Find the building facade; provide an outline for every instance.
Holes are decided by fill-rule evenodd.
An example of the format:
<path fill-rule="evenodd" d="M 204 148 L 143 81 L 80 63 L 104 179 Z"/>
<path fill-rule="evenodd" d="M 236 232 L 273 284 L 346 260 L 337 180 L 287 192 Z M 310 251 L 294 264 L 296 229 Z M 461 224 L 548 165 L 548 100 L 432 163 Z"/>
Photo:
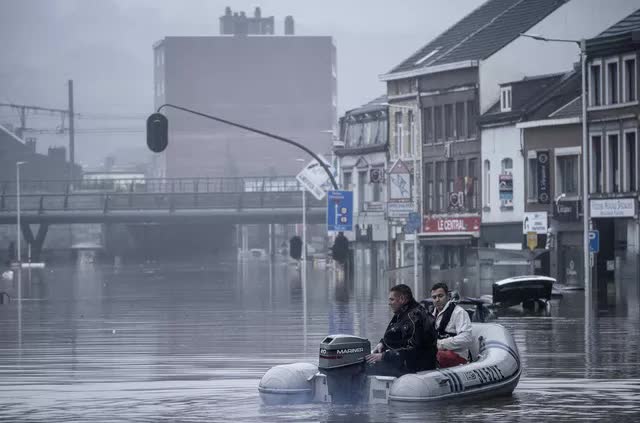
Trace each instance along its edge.
<path fill-rule="evenodd" d="M 180 37 L 166 37 L 154 45 L 155 106 L 169 103 L 193 109 L 298 141 L 318 153 L 325 153 L 331 150 L 331 138 L 327 131 L 337 130 L 337 108 L 336 49 L 331 36 L 254 35 L 248 32 L 235 32 L 231 35 Z M 175 177 L 188 176 L 261 176 L 294 175 L 299 171 L 300 164 L 294 159 L 301 157 L 307 159 L 303 153 L 293 147 L 261 135 L 168 108 L 163 110 L 169 120 L 169 144 L 157 176 Z"/>
<path fill-rule="evenodd" d="M 380 78 L 386 82 L 389 104 L 400 103 L 419 108 L 422 149 L 421 159 L 423 224 L 420 238 L 425 260 L 425 285 L 438 281 L 446 281 L 455 285 L 469 279 L 482 281 L 485 272 L 478 252 L 482 245 L 480 241 L 483 185 L 481 135 L 477 120 L 500 100 L 505 91 L 501 84 L 522 79 L 528 74 L 547 74 L 567 71 L 576 59 L 576 46 L 566 43 L 544 43 L 519 36 L 527 32 L 568 39 L 592 36 L 634 10 L 636 5 L 633 1 L 617 0 L 603 11 L 596 0 L 538 1 L 519 1 L 489 0 Z M 504 174 L 504 182 L 508 182 L 509 167 L 522 169 L 523 158 L 516 158 L 519 162 L 500 161 L 497 175 Z M 511 138 L 519 145 L 516 128 L 489 131 L 488 137 Z M 497 243 L 513 247 L 517 244 L 514 236 L 517 217 L 511 216 L 511 236 Z M 401 115 L 399 124 L 392 115 L 390 123 L 392 145 L 396 137 L 393 131 L 404 124 L 405 117 Z M 516 210 L 523 210 L 522 203 Z"/>
<path fill-rule="evenodd" d="M 625 285 L 638 283 L 638 257 L 640 250 L 640 233 L 638 215 L 638 170 L 639 166 L 638 147 L 638 136 L 640 109 L 638 88 L 640 52 L 640 9 L 594 38 L 587 40 L 586 46 L 588 77 L 588 113 L 590 213 L 592 227 L 600 233 L 600 248 L 596 256 L 593 270 L 594 284 L 598 289 L 598 297 L 605 301 L 611 291 L 619 294 Z"/>
<path fill-rule="evenodd" d="M 521 224 L 522 238 L 529 229 L 537 233 L 536 251 L 537 261 L 536 271 L 554 277 L 559 283 L 574 287 L 584 287 L 583 246 L 583 202 L 581 169 L 582 157 L 581 72 L 576 70 L 566 73 L 547 90 L 542 92 L 535 105 L 530 108 L 523 119 L 516 126 L 520 132 L 524 162 L 524 177 L 520 184 L 524 192 L 524 211 L 523 222 L 527 217 L 541 219 L 544 225 L 538 228 Z"/>
<path fill-rule="evenodd" d="M 388 165 L 387 153 L 388 145 L 388 109 L 385 96 L 381 96 L 365 105 L 347 112 L 340 120 L 340 138 L 345 145 L 334 150 L 335 155 L 339 158 L 342 189 L 354 192 L 354 230 L 345 234 L 350 241 L 355 269 L 366 278 L 378 275 L 387 268 L 387 254 L 388 231 L 384 206 L 387 200 L 385 177 Z"/>

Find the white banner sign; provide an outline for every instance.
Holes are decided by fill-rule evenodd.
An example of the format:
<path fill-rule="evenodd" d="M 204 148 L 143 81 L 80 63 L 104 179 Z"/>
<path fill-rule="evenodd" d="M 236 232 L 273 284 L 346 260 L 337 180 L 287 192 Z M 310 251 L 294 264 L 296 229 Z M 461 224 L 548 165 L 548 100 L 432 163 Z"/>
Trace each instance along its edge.
<path fill-rule="evenodd" d="M 590 203 L 591 217 L 597 218 L 612 217 L 633 217 L 635 214 L 635 208 L 636 200 L 633 198 L 621 198 L 619 199 L 593 199 Z"/>
<path fill-rule="evenodd" d="M 389 175 L 390 191 L 390 199 L 395 200 L 407 200 L 411 199 L 411 192 L 410 175 L 407 173 L 396 173 Z"/>
<path fill-rule="evenodd" d="M 393 218 L 407 218 L 410 213 L 415 211 L 415 208 L 413 202 L 391 202 L 391 201 L 387 203 L 387 213 L 388 217 Z"/>
<path fill-rule="evenodd" d="M 535 232 L 538 234 L 547 234 L 548 226 L 548 216 L 547 212 L 532 212 L 528 213 L 524 213 L 523 226 L 523 234 L 527 234 L 529 232 Z"/>
<path fill-rule="evenodd" d="M 325 188 L 334 189 L 326 184 L 330 181 L 329 176 L 323 167 L 315 160 L 314 160 L 305 166 L 305 168 L 295 177 L 316 199 L 321 200 L 326 194 Z M 335 178 L 335 169 L 321 156 L 318 157 L 328 166 Z"/>

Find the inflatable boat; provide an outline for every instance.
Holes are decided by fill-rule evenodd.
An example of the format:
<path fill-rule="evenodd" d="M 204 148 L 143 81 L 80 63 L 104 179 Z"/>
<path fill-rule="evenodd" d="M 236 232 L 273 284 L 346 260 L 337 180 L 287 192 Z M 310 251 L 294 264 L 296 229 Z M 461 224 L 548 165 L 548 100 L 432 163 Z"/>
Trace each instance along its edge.
<path fill-rule="evenodd" d="M 490 323 L 472 323 L 474 342 L 471 348 L 473 361 L 456 367 L 419 372 L 396 377 L 372 375 L 366 375 L 364 357 L 371 352 L 370 342 L 366 339 L 350 335 L 329 335 L 320 344 L 318 365 L 307 363 L 297 363 L 275 366 L 266 372 L 259 383 L 259 392 L 264 402 L 270 404 L 309 402 L 351 402 L 370 403 L 407 402 L 424 402 L 492 397 L 510 395 L 518 383 L 521 373 L 521 364 L 518 349 L 510 333 L 501 325 Z"/>

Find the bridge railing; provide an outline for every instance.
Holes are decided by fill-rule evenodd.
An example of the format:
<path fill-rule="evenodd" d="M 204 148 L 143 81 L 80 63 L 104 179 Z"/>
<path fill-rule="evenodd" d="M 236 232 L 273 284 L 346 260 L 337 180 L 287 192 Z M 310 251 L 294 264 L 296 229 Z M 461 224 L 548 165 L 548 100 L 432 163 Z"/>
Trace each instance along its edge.
<path fill-rule="evenodd" d="M 102 211 L 102 212 L 131 210 L 142 211 L 148 210 L 209 209 L 232 209 L 236 210 L 253 209 L 267 209 L 302 208 L 302 197 L 298 191 L 257 191 L 255 192 L 120 192 L 74 192 L 70 194 L 62 193 L 44 193 L 40 194 L 28 193 L 21 196 L 21 212 L 26 213 L 71 212 Z M 0 213 L 15 213 L 17 208 L 17 195 L 5 195 L 0 198 Z M 308 194 L 307 199 L 307 208 L 325 208 L 325 201 L 319 201 Z"/>
<path fill-rule="evenodd" d="M 64 180 L 21 180 L 20 187 L 23 194 L 65 193 L 92 192 L 125 192 L 148 193 L 200 193 L 223 192 L 284 192 L 299 191 L 303 188 L 294 177 L 289 176 L 267 177 L 225 177 L 209 178 L 205 177 L 191 178 L 147 178 L 139 177 L 127 178 L 95 177 L 91 176 L 83 179 L 74 181 Z M 0 181 L 0 195 L 16 195 L 16 181 Z"/>

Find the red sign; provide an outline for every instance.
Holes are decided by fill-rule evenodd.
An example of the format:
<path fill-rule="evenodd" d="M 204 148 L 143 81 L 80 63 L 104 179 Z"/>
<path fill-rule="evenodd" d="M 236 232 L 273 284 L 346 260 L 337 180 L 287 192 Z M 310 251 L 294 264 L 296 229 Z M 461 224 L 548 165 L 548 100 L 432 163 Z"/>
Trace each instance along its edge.
<path fill-rule="evenodd" d="M 424 233 L 449 233 L 451 232 L 458 233 L 464 232 L 469 233 L 480 232 L 481 218 L 478 216 L 444 217 L 438 217 L 424 216 Z"/>

